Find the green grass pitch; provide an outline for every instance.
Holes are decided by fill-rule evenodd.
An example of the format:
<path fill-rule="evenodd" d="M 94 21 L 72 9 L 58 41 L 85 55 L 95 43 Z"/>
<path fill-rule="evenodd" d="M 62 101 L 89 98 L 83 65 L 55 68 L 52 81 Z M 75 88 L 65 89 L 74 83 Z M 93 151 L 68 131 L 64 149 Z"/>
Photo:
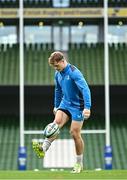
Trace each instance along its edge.
<path fill-rule="evenodd" d="M 27 179 L 31 180 L 44 179 L 55 179 L 53 180 L 62 179 L 96 179 L 109 179 L 107 180 L 114 179 L 127 179 L 127 170 L 106 170 L 96 171 L 88 170 L 84 171 L 79 174 L 71 174 L 70 171 L 64 170 L 66 171 L 53 171 L 53 172 L 49 170 L 43 171 L 44 170 L 38 171 L 30 171 L 26 170 L 28 171 L 0 171 L 0 179 L 11 179 L 16 180 Z"/>

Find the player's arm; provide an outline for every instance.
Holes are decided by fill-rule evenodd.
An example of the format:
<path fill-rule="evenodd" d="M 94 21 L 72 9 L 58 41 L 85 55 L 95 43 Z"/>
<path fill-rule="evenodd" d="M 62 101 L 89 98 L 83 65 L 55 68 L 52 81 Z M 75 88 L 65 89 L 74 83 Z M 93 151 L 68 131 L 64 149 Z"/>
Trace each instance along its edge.
<path fill-rule="evenodd" d="M 91 95 L 90 90 L 87 83 L 82 74 L 80 71 L 76 70 L 75 72 L 74 70 L 72 77 L 76 84 L 83 96 L 84 102 L 84 108 L 83 113 L 85 117 L 85 118 L 89 118 L 90 114 L 91 102 Z"/>
<path fill-rule="evenodd" d="M 55 87 L 54 100 L 54 113 L 55 113 L 60 104 L 62 97 L 62 93 L 61 86 L 59 84 L 58 80 L 57 73 L 55 73 Z"/>

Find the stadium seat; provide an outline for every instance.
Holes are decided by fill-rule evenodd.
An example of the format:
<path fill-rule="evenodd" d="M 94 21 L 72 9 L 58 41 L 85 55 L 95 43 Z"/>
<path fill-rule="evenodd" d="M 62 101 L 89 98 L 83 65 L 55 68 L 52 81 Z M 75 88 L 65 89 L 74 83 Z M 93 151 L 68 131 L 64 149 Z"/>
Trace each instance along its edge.
<path fill-rule="evenodd" d="M 103 7 L 103 0 L 70 0 L 69 2 L 69 6 L 74 8 L 75 7 L 79 8 L 86 7 Z M 27 8 L 51 8 L 56 7 L 53 4 L 53 0 L 24 0 L 24 7 Z M 19 0 L 1 0 L 0 3 L 0 8 L 18 8 L 19 6 Z M 127 7 L 127 1 L 125 0 L 109 0 L 108 3 L 109 7 Z M 63 7 L 63 5 L 60 6 Z"/>
<path fill-rule="evenodd" d="M 125 0 L 109 0 L 108 4 L 110 8 L 111 7 L 127 7 L 127 1 Z"/>
<path fill-rule="evenodd" d="M 70 0 L 70 7 L 102 7 L 103 5 L 103 0 Z"/>
<path fill-rule="evenodd" d="M 94 85 L 100 85 L 104 84 L 104 47 L 103 43 L 92 44 L 82 43 L 79 44 L 75 43 L 69 43 L 69 50 L 67 54 L 69 62 L 77 66 L 81 70 L 88 80 L 89 84 Z M 44 44 L 24 44 L 24 54 L 25 60 L 24 58 L 25 68 L 25 84 L 32 85 L 38 85 L 42 84 L 43 85 L 54 84 L 54 70 L 48 66 L 48 59 L 49 55 L 53 52 L 54 47 L 53 43 L 49 44 L 48 42 Z M 9 84 L 11 85 L 15 85 L 19 83 L 19 44 L 1 44 L 0 47 L 0 84 L 3 85 Z M 114 85 L 122 85 L 127 84 L 127 77 L 126 79 L 127 73 L 126 67 L 127 51 L 127 43 L 121 43 L 115 44 L 113 43 L 109 45 L 109 57 L 110 83 Z"/>
<path fill-rule="evenodd" d="M 39 7 L 43 8 L 47 8 L 52 7 L 52 0 L 24 0 L 24 7 L 28 8 L 32 7 L 30 8 L 41 8 Z"/>
<path fill-rule="evenodd" d="M 19 117 L 11 116 L 0 116 L 0 138 L 1 136 L 0 145 L 0 161 L 1 159 L 0 168 L 2 170 L 17 170 L 17 156 L 19 144 Z M 126 140 L 127 134 L 127 117 L 125 117 L 120 115 L 118 116 L 112 116 L 111 119 L 111 140 L 113 152 L 113 169 L 126 169 L 126 158 L 125 158 L 127 146 Z M 85 137 L 86 148 L 85 155 L 85 161 L 84 159 L 85 168 L 93 170 L 93 169 L 98 168 L 98 167 L 103 169 L 104 165 L 104 155 L 105 139 L 104 135 L 100 134 L 86 134 Z M 25 136 L 25 144 L 27 147 L 27 170 L 39 169 L 40 170 L 44 169 L 42 161 L 35 156 L 31 147 L 32 138 L 33 139 L 38 139 L 38 140 L 42 139 L 42 135 L 33 134 L 35 135 L 30 134 L 30 135 Z M 36 130 L 40 129 L 41 126 L 42 130 L 46 124 L 46 123 L 51 121 L 50 116 L 28 116 L 24 119 L 26 119 L 25 124 L 25 129 L 29 129 Z M 94 122 L 93 120 L 88 123 L 86 127 L 85 125 L 86 130 L 89 129 L 104 129 L 104 119 L 98 115 L 98 116 L 94 117 Z M 63 132 L 59 134 L 59 139 L 70 139 L 69 128 L 68 124 L 61 131 Z M 56 156 L 56 160 L 57 162 L 57 158 Z M 51 157 L 51 161 L 52 163 L 52 159 Z M 83 137 L 84 139 L 84 134 Z"/>
<path fill-rule="evenodd" d="M 104 46 L 102 43 L 94 44 L 80 44 L 80 46 L 77 46 L 79 45 L 72 43 L 74 44 L 69 43 L 68 59 L 69 59 L 71 63 L 76 65 L 76 66 L 80 68 L 80 69 L 86 77 L 89 83 L 92 84 L 104 84 Z M 120 43 L 118 44 L 113 44 L 109 46 L 109 58 L 110 78 L 110 83 L 113 84 L 127 84 L 126 73 L 127 75 L 126 65 L 126 61 L 127 57 L 126 56 L 127 52 L 127 48 L 125 43 Z"/>
<path fill-rule="evenodd" d="M 53 50 L 53 44 L 48 44 L 48 43 L 46 44 L 29 44 L 29 47 L 27 44 L 27 49 L 25 49 L 25 84 L 32 85 L 41 85 L 52 84 L 53 82 L 52 70 L 53 71 L 49 66 L 48 63 L 48 58 L 50 54 Z"/>
<path fill-rule="evenodd" d="M 0 8 L 15 8 L 19 7 L 19 0 L 1 0 L 0 3 Z"/>

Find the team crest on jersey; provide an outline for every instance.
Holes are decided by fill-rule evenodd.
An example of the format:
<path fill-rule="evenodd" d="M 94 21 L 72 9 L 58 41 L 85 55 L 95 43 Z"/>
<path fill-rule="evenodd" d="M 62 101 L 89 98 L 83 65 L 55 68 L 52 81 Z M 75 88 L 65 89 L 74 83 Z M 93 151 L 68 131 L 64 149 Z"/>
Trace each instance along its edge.
<path fill-rule="evenodd" d="M 69 80 L 70 78 L 69 74 L 68 76 L 67 74 L 66 79 Z"/>

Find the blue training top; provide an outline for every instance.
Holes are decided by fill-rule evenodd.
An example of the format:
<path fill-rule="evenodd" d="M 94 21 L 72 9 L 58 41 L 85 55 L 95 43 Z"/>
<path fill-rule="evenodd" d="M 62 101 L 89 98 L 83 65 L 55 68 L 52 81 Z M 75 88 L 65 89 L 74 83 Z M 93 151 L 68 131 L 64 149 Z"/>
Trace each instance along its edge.
<path fill-rule="evenodd" d="M 90 90 L 86 81 L 84 78 L 82 73 L 74 66 L 68 63 L 64 70 L 60 72 L 58 71 L 56 71 L 55 76 L 55 96 L 54 105 L 57 109 L 58 108 L 61 102 L 61 101 L 67 105 L 82 109 L 87 108 L 85 109 L 90 109 L 91 105 L 91 95 Z"/>

